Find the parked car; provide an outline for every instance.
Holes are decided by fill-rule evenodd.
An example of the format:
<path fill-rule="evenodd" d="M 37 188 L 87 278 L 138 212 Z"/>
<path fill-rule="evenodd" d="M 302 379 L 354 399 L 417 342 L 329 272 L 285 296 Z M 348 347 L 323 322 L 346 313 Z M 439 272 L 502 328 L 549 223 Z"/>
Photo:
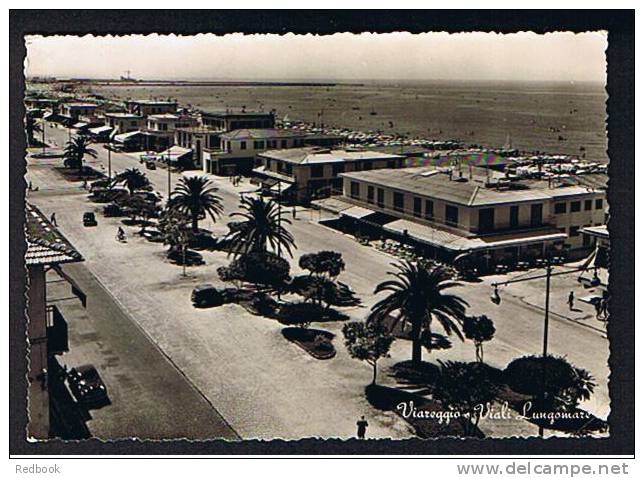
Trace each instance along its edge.
<path fill-rule="evenodd" d="M 185 264 L 188 266 L 197 265 L 201 265 L 205 263 L 201 254 L 191 250 L 185 250 Z M 183 265 L 184 256 L 184 252 L 179 248 L 174 249 L 167 254 L 168 259 L 177 264 Z"/>
<path fill-rule="evenodd" d="M 85 227 L 96 226 L 97 226 L 97 222 L 96 220 L 95 213 L 93 212 L 85 212 L 83 215 L 83 224 Z"/>
<path fill-rule="evenodd" d="M 146 169 L 152 170 L 156 170 L 156 165 L 155 163 L 151 161 L 148 161 L 144 164 L 146 165 Z"/>
<path fill-rule="evenodd" d="M 105 217 L 120 217 L 124 215 L 122 209 L 119 205 L 112 203 L 107 205 L 103 207 L 103 213 Z"/>
<path fill-rule="evenodd" d="M 211 284 L 203 284 L 194 288 L 191 295 L 191 299 L 195 307 L 213 307 L 223 305 L 224 299 L 222 292 L 217 288 Z"/>
<path fill-rule="evenodd" d="M 73 368 L 68 372 L 67 377 L 68 383 L 72 393 L 78 402 L 86 406 L 96 406 L 104 404 L 109 401 L 106 387 L 98 372 L 94 366 L 90 364 L 86 364 Z"/>
<path fill-rule="evenodd" d="M 164 241 L 164 238 L 162 234 L 159 230 L 154 228 L 146 227 L 144 231 L 141 233 L 144 238 L 151 242 L 155 242 L 159 243 Z"/>

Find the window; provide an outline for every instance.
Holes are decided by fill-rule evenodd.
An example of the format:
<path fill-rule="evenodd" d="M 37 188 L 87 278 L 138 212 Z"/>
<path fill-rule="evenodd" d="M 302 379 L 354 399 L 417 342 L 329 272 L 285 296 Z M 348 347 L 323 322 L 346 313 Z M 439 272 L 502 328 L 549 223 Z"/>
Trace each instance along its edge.
<path fill-rule="evenodd" d="M 563 214 L 567 212 L 567 203 L 563 202 L 561 203 L 555 203 L 555 205 L 554 210 L 555 214 Z"/>
<path fill-rule="evenodd" d="M 286 165 L 286 174 L 290 176 L 292 176 L 293 172 L 293 168 L 292 164 L 288 163 Z"/>
<path fill-rule="evenodd" d="M 531 207 L 531 226 L 541 226 L 542 224 L 543 206 L 540 202 L 539 204 L 533 204 Z"/>
<path fill-rule="evenodd" d="M 258 141 L 259 145 L 258 149 L 263 149 L 265 148 L 265 144 L 264 141 Z"/>
<path fill-rule="evenodd" d="M 584 201 L 584 209 L 585 211 L 589 211 L 592 210 L 592 200 L 589 199 Z"/>
<path fill-rule="evenodd" d="M 580 233 L 579 231 L 580 227 L 578 226 L 571 226 L 569 230 L 569 236 L 572 237 L 578 237 Z"/>
<path fill-rule="evenodd" d="M 369 161 L 368 161 L 364 163 L 364 167 L 363 168 L 365 171 L 373 169 L 373 164 Z"/>
<path fill-rule="evenodd" d="M 316 178 L 323 177 L 324 174 L 323 165 L 316 165 L 311 168 L 311 176 Z"/>
<path fill-rule="evenodd" d="M 281 140 L 281 148 L 285 149 L 286 147 L 287 149 L 287 140 Z"/>
<path fill-rule="evenodd" d="M 485 233 L 490 232 L 494 230 L 494 209 L 492 208 L 479 209 L 479 233 Z"/>
<path fill-rule="evenodd" d="M 398 192 L 394 192 L 393 198 L 394 206 L 394 210 L 401 212 L 403 212 L 404 208 L 404 196 L 402 193 Z"/>
<path fill-rule="evenodd" d="M 245 141 L 241 141 L 240 144 L 240 149 L 242 150 L 246 150 L 247 145 Z"/>
<path fill-rule="evenodd" d="M 603 207 L 603 200 L 601 199 L 596 199 L 595 202 L 595 209 L 602 209 Z"/>
<path fill-rule="evenodd" d="M 394 169 L 396 166 L 395 160 L 388 160 L 387 163 L 387 168 L 390 169 Z"/>
<path fill-rule="evenodd" d="M 433 219 L 434 215 L 434 204 L 432 200 L 426 200 L 425 203 L 425 218 L 430 220 Z"/>
<path fill-rule="evenodd" d="M 359 199 L 360 193 L 360 185 L 358 182 L 352 181 L 351 182 L 350 186 L 351 190 L 351 197 L 355 199 Z"/>
<path fill-rule="evenodd" d="M 334 177 L 339 175 L 339 174 L 344 172 L 345 168 L 344 164 L 333 164 L 332 167 L 332 173 Z"/>
<path fill-rule="evenodd" d="M 413 201 L 413 215 L 416 217 L 421 217 L 422 211 L 422 202 L 421 198 L 419 198 L 415 197 Z"/>
<path fill-rule="evenodd" d="M 509 224 L 510 228 L 517 228 L 519 225 L 519 206 L 512 206 L 510 207 L 510 211 Z"/>
<path fill-rule="evenodd" d="M 367 202 L 373 204 L 374 202 L 374 192 L 375 190 L 373 186 L 368 186 L 367 189 Z"/>
<path fill-rule="evenodd" d="M 445 205 L 445 223 L 448 225 L 454 226 L 458 226 L 458 208 L 454 206 L 449 205 Z"/>
<path fill-rule="evenodd" d="M 384 190 L 385 189 L 379 188 L 377 190 L 377 204 L 380 208 L 384 208 Z"/>
<path fill-rule="evenodd" d="M 581 205 L 580 201 L 574 201 L 570 203 L 570 211 L 573 212 L 579 212 L 581 209 Z"/>

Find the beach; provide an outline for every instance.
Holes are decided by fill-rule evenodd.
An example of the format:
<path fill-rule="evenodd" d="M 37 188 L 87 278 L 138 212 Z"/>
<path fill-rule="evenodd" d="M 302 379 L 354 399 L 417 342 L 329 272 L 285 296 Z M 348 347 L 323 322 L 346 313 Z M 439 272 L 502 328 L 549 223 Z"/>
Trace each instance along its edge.
<path fill-rule="evenodd" d="M 121 86 L 90 86 L 91 92 L 115 99 L 173 98 L 183 105 L 206 111 L 245 108 L 249 110 L 275 111 L 280 119 L 321 123 L 327 126 L 388 133 L 438 140 L 460 140 L 466 143 L 495 148 L 509 145 L 520 150 L 583 156 L 589 161 L 607 163 L 606 106 L 607 94 L 603 85 L 595 83 L 432 81 L 423 82 L 398 81 L 330 86 L 286 86 L 282 85 L 220 86 L 169 85 L 159 86 L 125 84 Z"/>

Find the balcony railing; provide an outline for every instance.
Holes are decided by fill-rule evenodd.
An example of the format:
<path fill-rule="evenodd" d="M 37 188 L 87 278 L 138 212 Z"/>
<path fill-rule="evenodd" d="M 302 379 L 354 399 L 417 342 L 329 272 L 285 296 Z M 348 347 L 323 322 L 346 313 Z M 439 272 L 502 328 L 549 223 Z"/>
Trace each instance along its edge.
<path fill-rule="evenodd" d="M 69 351 L 68 342 L 68 325 L 59 309 L 54 305 L 47 306 L 47 335 L 48 353 L 58 355 Z"/>

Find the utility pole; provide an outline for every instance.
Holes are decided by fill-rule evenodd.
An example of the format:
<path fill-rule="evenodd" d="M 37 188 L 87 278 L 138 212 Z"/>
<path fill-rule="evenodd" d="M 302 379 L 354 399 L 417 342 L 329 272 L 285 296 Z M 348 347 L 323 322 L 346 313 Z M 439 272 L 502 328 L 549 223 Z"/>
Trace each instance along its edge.
<path fill-rule="evenodd" d="M 111 147 L 109 147 L 107 148 L 108 152 L 108 178 L 111 183 L 112 176 L 111 163 Z"/>
<path fill-rule="evenodd" d="M 171 163 L 170 165 L 171 161 L 170 162 L 171 157 L 170 152 L 168 152 L 167 157 L 167 164 L 168 180 L 167 187 L 168 193 L 167 191 L 168 196 L 168 200 L 169 202 L 171 191 Z"/>
<path fill-rule="evenodd" d="M 552 273 L 553 268 L 552 263 L 548 260 L 546 267 L 546 274 L 527 278 L 511 279 L 507 281 L 491 283 L 494 288 L 494 292 L 491 300 L 498 306 L 501 301 L 498 291 L 498 287 L 516 283 L 546 278 L 545 305 L 543 339 L 543 344 L 542 355 L 543 359 L 542 374 L 542 400 L 545 404 L 546 394 L 545 386 L 546 384 L 546 358 L 548 354 L 549 311 L 550 303 L 550 285 L 552 276 L 564 275 L 586 271 L 597 270 L 598 266 L 576 268 L 573 270 Z M 544 437 L 544 429 L 543 425 L 539 425 L 539 436 Z"/>

